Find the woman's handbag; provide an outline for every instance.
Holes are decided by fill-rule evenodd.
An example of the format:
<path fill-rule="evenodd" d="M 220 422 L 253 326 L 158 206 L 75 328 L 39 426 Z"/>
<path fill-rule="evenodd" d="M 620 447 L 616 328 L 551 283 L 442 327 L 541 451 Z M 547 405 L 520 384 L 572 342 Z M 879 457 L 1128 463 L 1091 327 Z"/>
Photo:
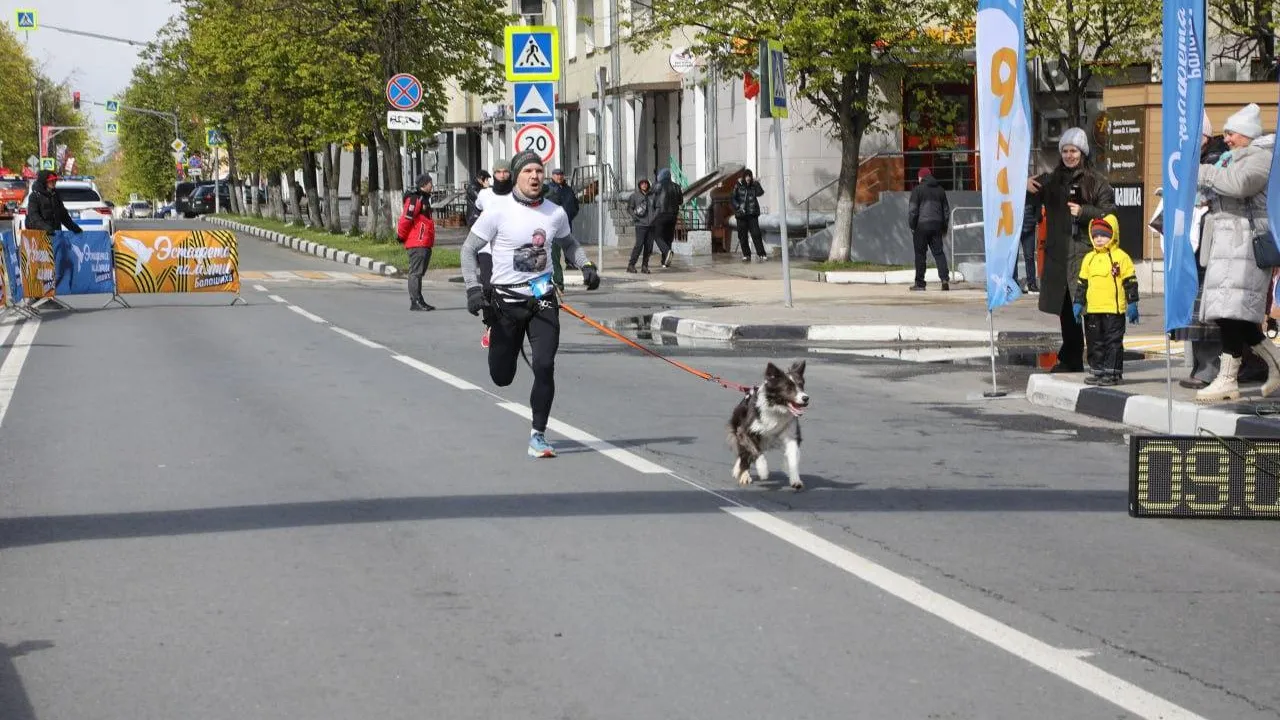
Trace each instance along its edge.
<path fill-rule="evenodd" d="M 1280 249 L 1277 245 L 1273 232 L 1269 230 L 1259 234 L 1255 228 L 1251 201 L 1246 200 L 1246 205 L 1251 234 L 1252 247 L 1256 265 L 1261 269 L 1268 269 L 1280 267 Z"/>

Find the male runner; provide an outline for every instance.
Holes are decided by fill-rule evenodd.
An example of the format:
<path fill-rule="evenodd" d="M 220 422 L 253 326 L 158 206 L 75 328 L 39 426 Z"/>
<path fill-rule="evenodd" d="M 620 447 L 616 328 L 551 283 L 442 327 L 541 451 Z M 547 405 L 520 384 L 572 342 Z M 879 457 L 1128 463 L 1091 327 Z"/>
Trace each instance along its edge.
<path fill-rule="evenodd" d="M 551 280 L 550 244 L 555 242 L 582 271 L 587 290 L 599 288 L 599 273 L 570 233 L 567 215 L 558 205 L 542 199 L 544 165 L 536 153 L 523 151 L 510 161 L 515 184 L 512 194 L 487 200 L 484 210 L 462 247 L 462 268 L 469 312 L 474 315 L 491 306 L 495 322 L 491 327 L 488 355 L 490 377 L 500 388 L 512 384 L 526 335 L 531 347 L 529 361 L 534 374 L 531 396 L 532 428 L 527 454 L 535 458 L 555 457 L 555 451 L 544 436 L 554 396 L 554 362 L 558 347 L 560 330 L 556 290 Z M 492 293 L 487 297 L 478 279 L 477 253 L 488 245 L 493 263 L 491 282 Z"/>

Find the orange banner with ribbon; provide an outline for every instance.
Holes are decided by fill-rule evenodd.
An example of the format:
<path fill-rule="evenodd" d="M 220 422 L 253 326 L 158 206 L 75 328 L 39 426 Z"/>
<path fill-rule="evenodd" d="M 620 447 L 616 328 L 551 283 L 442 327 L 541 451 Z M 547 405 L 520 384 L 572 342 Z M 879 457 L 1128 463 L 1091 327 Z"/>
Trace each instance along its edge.
<path fill-rule="evenodd" d="M 19 270 L 24 297 L 31 300 L 54 297 L 57 285 L 57 270 L 51 236 L 46 231 L 25 229 L 20 232 L 18 244 Z"/>
<path fill-rule="evenodd" d="M 227 231 L 138 231 L 117 231 L 113 237 L 115 275 L 118 293 L 166 293 L 211 292 L 239 293 L 238 250 L 234 233 Z"/>

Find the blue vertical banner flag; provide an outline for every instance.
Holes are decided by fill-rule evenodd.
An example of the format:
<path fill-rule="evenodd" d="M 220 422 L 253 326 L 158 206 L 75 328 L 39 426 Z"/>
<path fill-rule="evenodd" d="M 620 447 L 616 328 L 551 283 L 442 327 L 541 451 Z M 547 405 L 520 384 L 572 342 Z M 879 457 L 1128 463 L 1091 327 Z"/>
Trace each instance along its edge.
<path fill-rule="evenodd" d="M 5 285 L 9 293 L 9 300 L 13 303 L 21 302 L 25 297 L 20 275 L 19 256 L 15 235 L 10 232 L 0 233 L 0 242 L 3 246 L 6 274 Z"/>
<path fill-rule="evenodd" d="M 979 141 L 982 187 L 985 268 L 989 313 L 1017 299 L 1022 292 L 1012 276 L 1019 248 L 1031 149 L 1030 106 L 1027 87 L 1023 0 L 979 0 L 976 32 Z"/>
<path fill-rule="evenodd" d="M 1204 103 L 1203 59 L 1205 8 L 1204 0 L 1165 0 L 1163 11 L 1162 145 L 1164 223 L 1165 332 L 1191 325 L 1198 284 L 1195 256 L 1190 243 L 1199 168 L 1201 125 Z"/>

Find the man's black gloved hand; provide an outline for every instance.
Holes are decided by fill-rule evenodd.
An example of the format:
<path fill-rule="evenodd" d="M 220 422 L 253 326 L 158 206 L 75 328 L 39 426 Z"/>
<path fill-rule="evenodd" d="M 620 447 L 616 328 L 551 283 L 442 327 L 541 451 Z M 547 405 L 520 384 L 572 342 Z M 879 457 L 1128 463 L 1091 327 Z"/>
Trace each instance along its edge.
<path fill-rule="evenodd" d="M 467 298 L 467 311 L 474 316 L 478 316 L 482 310 L 486 307 L 487 303 L 484 297 L 482 289 L 476 285 L 476 287 L 468 288 L 466 292 Z"/>
<path fill-rule="evenodd" d="M 588 290 L 596 290 L 600 284 L 600 278 L 598 273 L 594 264 L 588 262 L 582 266 L 583 281 Z"/>

